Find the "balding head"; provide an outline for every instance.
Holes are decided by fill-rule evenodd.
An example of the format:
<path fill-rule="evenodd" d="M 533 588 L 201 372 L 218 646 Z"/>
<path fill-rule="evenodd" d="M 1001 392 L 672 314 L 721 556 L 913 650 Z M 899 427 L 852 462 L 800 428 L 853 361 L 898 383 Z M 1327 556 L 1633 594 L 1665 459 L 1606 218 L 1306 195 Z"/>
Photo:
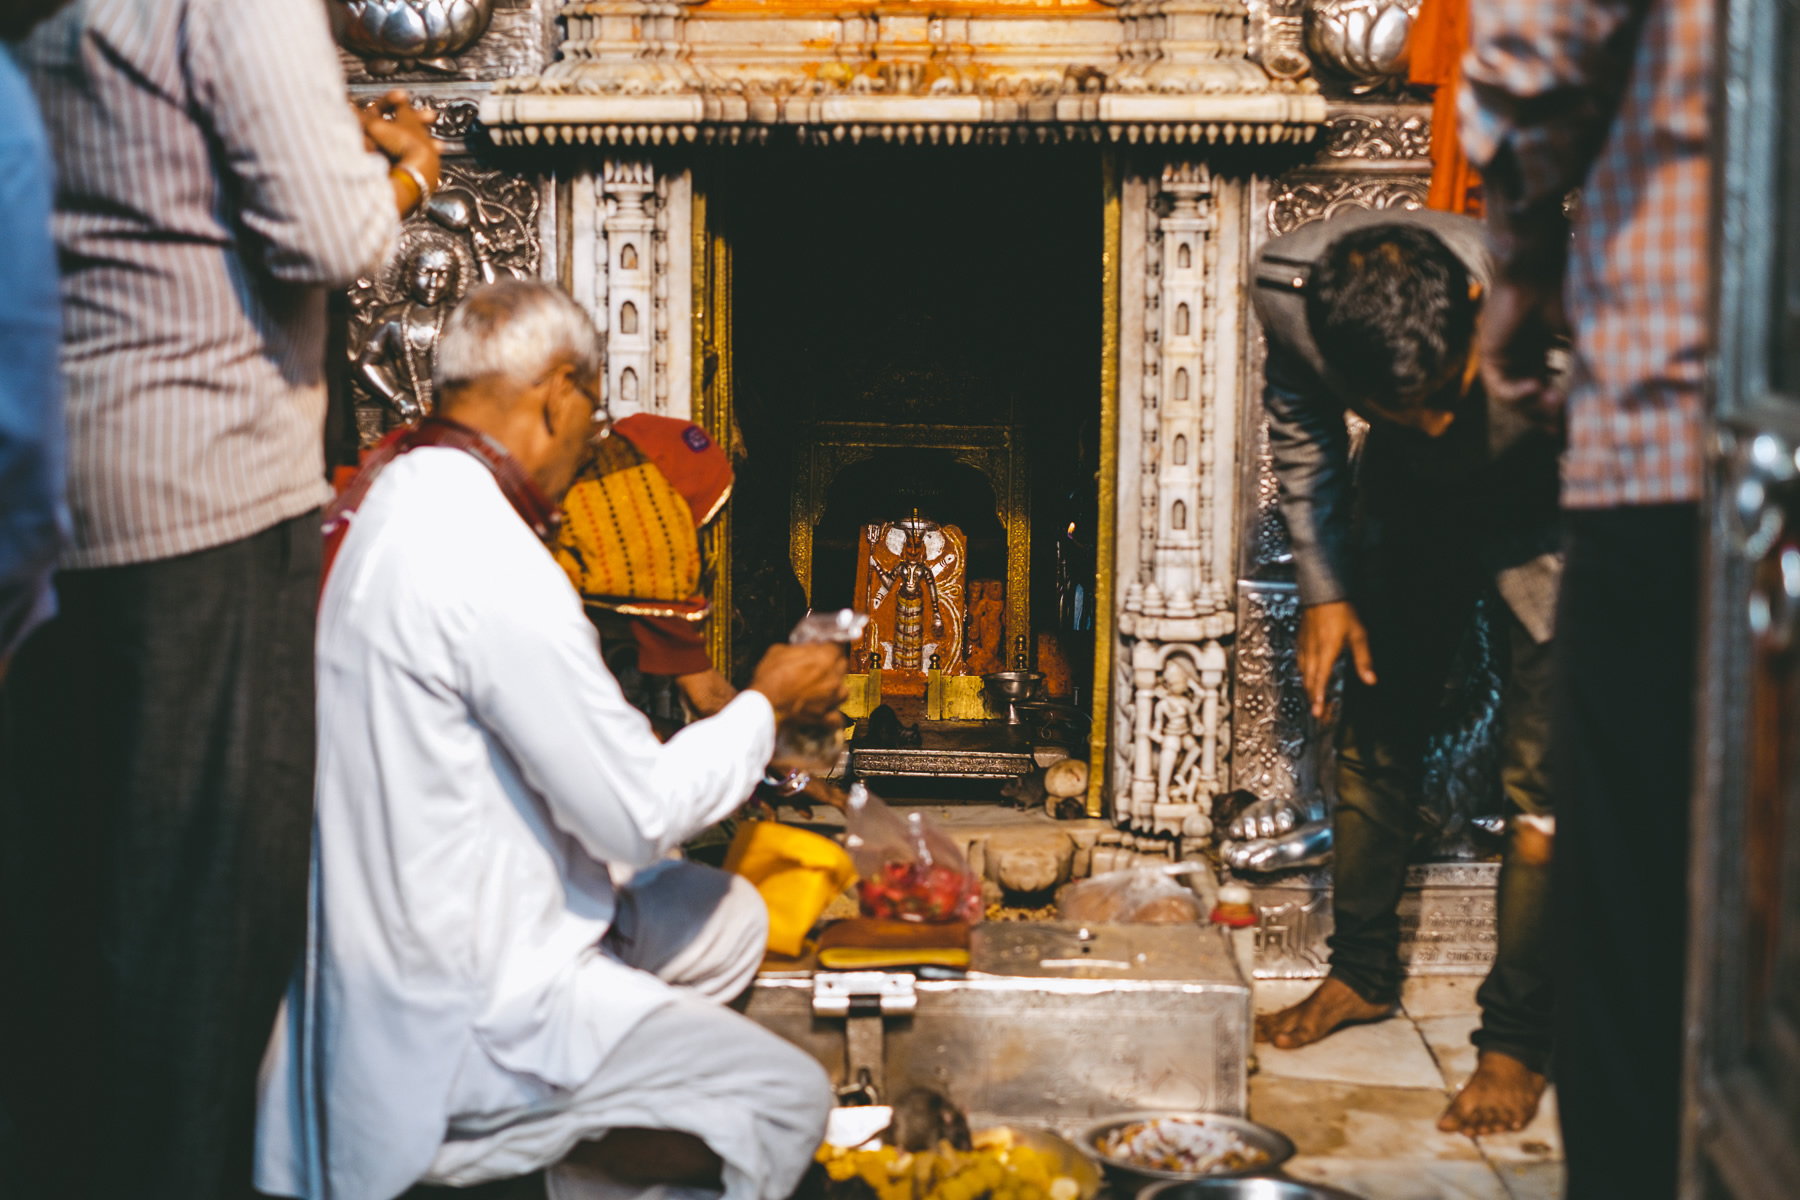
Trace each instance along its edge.
<path fill-rule="evenodd" d="M 446 320 L 437 348 L 433 373 L 436 406 L 442 415 L 481 430 L 502 442 L 553 499 L 558 501 L 571 484 L 583 453 L 604 414 L 600 399 L 602 356 L 600 336 L 584 311 L 563 290 L 543 281 L 504 281 L 473 289 Z"/>

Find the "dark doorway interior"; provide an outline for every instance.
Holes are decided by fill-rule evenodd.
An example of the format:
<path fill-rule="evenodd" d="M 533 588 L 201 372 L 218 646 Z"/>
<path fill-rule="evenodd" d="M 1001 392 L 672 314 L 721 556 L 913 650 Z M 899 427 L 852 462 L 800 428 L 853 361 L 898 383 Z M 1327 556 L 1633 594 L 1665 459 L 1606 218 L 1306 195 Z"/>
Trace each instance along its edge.
<path fill-rule="evenodd" d="M 733 247 L 735 410 L 744 448 L 732 516 L 736 673 L 740 676 L 804 612 L 803 592 L 788 563 L 793 452 L 816 420 L 940 426 L 1017 424 L 1022 429 L 1031 478 L 1031 621 L 1033 633 L 1052 630 L 1083 690 L 1091 674 L 1093 561 L 1101 351 L 1101 199 L 1099 163 L 1092 152 L 1044 149 L 797 149 L 747 152 L 734 164 L 725 229 Z M 895 449 L 850 468 L 832 486 L 814 541 L 814 605 L 837 608 L 852 601 L 856 534 L 864 523 L 919 514 L 962 527 L 969 538 L 969 578 L 1004 578 L 1005 535 L 987 479 L 941 450 Z M 1077 616 L 1076 591 L 1088 599 Z"/>

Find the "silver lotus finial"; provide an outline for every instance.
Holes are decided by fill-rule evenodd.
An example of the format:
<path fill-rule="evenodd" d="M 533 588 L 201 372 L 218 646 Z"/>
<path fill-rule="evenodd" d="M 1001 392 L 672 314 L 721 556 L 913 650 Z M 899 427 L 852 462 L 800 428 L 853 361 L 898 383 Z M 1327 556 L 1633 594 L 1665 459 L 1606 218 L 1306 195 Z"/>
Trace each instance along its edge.
<path fill-rule="evenodd" d="M 495 0 L 333 0 L 331 7 L 335 32 L 341 45 L 366 59 L 371 75 L 387 75 L 403 69 L 423 69 L 446 73 L 456 72 L 455 56 L 465 51 L 479 39 L 490 24 Z"/>

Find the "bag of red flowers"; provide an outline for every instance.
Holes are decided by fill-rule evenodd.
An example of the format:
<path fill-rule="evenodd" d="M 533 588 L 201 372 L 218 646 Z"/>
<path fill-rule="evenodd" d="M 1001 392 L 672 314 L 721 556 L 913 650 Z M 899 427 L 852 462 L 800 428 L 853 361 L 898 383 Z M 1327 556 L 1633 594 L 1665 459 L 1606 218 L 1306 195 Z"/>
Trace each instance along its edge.
<path fill-rule="evenodd" d="M 847 836 L 844 843 L 858 869 L 861 910 L 865 916 L 923 923 L 978 922 L 983 910 L 980 878 L 973 874 L 958 847 L 920 812 L 899 815 L 859 782 L 851 786 L 847 808 Z"/>

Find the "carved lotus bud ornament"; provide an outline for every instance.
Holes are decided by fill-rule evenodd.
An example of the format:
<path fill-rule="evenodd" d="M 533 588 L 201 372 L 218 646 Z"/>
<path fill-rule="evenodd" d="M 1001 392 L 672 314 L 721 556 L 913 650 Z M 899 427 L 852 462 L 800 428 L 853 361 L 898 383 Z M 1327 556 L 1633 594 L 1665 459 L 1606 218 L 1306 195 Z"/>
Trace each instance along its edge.
<path fill-rule="evenodd" d="M 1403 81 L 1407 71 L 1411 30 L 1419 8 L 1418 0 L 1314 0 L 1309 41 L 1313 50 L 1327 64 L 1356 81 L 1359 90 L 1367 90 Z"/>
<path fill-rule="evenodd" d="M 343 46 L 366 59 L 371 75 L 385 75 L 404 69 L 422 69 L 451 73 L 457 69 L 452 57 L 469 49 L 489 27 L 495 0 L 332 0 L 331 9 L 337 38 Z"/>

